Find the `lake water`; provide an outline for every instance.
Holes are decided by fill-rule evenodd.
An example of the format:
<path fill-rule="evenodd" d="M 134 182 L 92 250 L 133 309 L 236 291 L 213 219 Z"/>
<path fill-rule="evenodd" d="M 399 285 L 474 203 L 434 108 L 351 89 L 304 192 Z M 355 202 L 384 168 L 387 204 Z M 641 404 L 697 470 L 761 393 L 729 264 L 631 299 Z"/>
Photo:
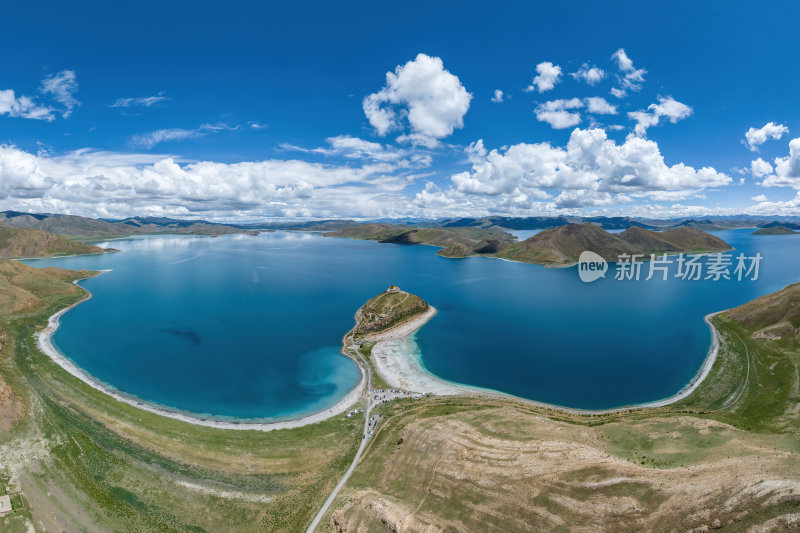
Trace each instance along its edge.
<path fill-rule="evenodd" d="M 440 311 L 417 335 L 417 346 L 426 369 L 447 380 L 501 391 L 530 399 L 576 408 L 600 409 L 661 399 L 676 393 L 693 378 L 706 356 L 711 338 L 702 316 L 749 301 L 800 279 L 800 236 L 753 236 L 750 229 L 714 233 L 747 255 L 762 253 L 759 281 L 614 281 L 614 264 L 606 278 L 587 285 L 579 280 L 576 268 L 556 269 L 485 258 L 448 259 L 437 256 L 434 248 L 326 238 L 315 234 L 286 232 L 218 237 L 154 236 L 116 240 L 100 244 L 124 250 L 117 254 L 26 261 L 31 265 L 113 270 L 82 283 L 95 297 L 65 314 L 54 341 L 62 352 L 90 374 L 121 391 L 145 400 L 188 412 L 235 418 L 284 419 L 320 411 L 338 402 L 359 380 L 357 365 L 339 353 L 341 337 L 353 326 L 353 314 L 365 301 L 392 284 L 417 294 Z"/>

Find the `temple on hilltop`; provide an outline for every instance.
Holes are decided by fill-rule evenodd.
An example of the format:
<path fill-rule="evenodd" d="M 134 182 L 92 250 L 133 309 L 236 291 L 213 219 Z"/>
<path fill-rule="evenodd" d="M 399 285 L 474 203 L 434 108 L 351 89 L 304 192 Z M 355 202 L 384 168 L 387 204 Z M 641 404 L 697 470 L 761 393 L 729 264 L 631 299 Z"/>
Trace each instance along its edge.
<path fill-rule="evenodd" d="M 386 292 L 392 293 L 395 292 L 400 292 L 400 288 L 399 287 L 395 285 L 391 285 L 387 290 Z"/>

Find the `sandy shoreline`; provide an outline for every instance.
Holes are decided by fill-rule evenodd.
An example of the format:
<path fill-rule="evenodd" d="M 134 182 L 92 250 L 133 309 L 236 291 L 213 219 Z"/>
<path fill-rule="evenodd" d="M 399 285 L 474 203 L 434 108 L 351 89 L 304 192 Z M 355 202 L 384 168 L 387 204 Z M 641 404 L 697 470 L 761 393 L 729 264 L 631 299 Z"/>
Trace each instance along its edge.
<path fill-rule="evenodd" d="M 186 413 L 149 403 L 125 394 L 94 378 L 67 358 L 55 347 L 52 338 L 59 326 L 61 317 L 68 311 L 78 305 L 91 299 L 92 295 L 87 289 L 88 297 L 56 313 L 49 318 L 47 326 L 35 335 L 38 348 L 66 371 L 93 388 L 110 396 L 116 400 L 139 409 L 177 420 L 201 426 L 223 429 L 267 431 L 294 428 L 323 421 L 343 413 L 361 399 L 366 385 L 363 369 L 358 384 L 336 404 L 328 409 L 299 418 L 270 422 L 250 422 L 245 419 L 227 421 Z M 82 280 L 75 280 L 76 285 Z"/>
<path fill-rule="evenodd" d="M 433 318 L 437 311 L 434 307 L 430 306 L 429 310 L 423 314 L 396 327 L 387 332 L 364 339 L 375 343 L 372 349 L 372 359 L 375 370 L 391 387 L 424 394 L 445 395 L 471 395 L 492 394 L 493 391 L 446 381 L 427 371 L 422 365 L 418 358 L 412 354 L 413 342 L 413 337 L 417 330 Z"/>
<path fill-rule="evenodd" d="M 702 366 L 690 382 L 676 394 L 660 400 L 608 409 L 596 410 L 574 408 L 530 400 L 498 391 L 465 385 L 444 380 L 427 371 L 414 353 L 413 334 L 435 315 L 436 311 L 432 306 L 429 312 L 394 329 L 387 334 L 373 337 L 369 340 L 377 341 L 372 350 L 373 362 L 376 372 L 392 387 L 425 394 L 444 395 L 492 396 L 516 400 L 541 407 L 579 414 L 605 414 L 647 408 L 662 407 L 679 401 L 690 395 L 708 375 L 717 357 L 719 348 L 719 339 L 718 332 L 711 322 L 711 318 L 720 312 L 705 315 L 704 320 L 712 332 L 712 342 Z"/>
<path fill-rule="evenodd" d="M 695 377 L 678 393 L 662 400 L 603 410 L 578 409 L 535 401 L 493 390 L 451 382 L 440 378 L 427 371 L 417 356 L 414 338 L 415 332 L 434 317 L 437 311 L 432 305 L 427 312 L 384 333 L 363 339 L 375 343 L 372 350 L 372 359 L 375 370 L 391 387 L 418 393 L 445 396 L 455 395 L 497 397 L 515 400 L 545 408 L 580 414 L 606 414 L 644 408 L 663 407 L 688 397 L 708 375 L 716 359 L 719 348 L 719 335 L 710 320 L 716 313 L 709 314 L 703 319 L 712 331 L 712 342 L 705 360 Z M 110 396 L 116 400 L 145 411 L 196 425 L 224 429 L 269 431 L 273 430 L 295 428 L 323 421 L 345 412 L 362 398 L 366 388 L 366 375 L 360 362 L 347 352 L 347 346 L 343 345 L 342 353 L 352 359 L 358 365 L 361 376 L 358 384 L 333 406 L 322 411 L 298 418 L 268 422 L 241 420 L 224 420 L 175 410 L 144 401 L 121 392 L 91 376 L 68 359 L 55 346 L 51 338 L 60 325 L 61 316 L 74 307 L 90 299 L 93 295 L 88 291 L 88 297 L 50 316 L 47 327 L 35 334 L 39 349 L 65 370 L 93 388 Z"/>

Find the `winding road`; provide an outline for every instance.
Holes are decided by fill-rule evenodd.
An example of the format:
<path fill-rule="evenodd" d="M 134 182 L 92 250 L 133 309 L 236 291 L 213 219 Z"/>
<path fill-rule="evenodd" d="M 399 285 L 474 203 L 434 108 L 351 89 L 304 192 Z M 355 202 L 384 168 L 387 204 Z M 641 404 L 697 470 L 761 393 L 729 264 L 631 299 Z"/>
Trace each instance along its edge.
<path fill-rule="evenodd" d="M 332 503 L 347 481 L 355 469 L 366 447 L 368 440 L 368 427 L 373 396 L 371 367 L 363 358 L 359 352 L 355 344 L 351 343 L 348 348 L 361 362 L 362 367 L 367 377 L 366 393 L 367 397 L 367 404 L 364 413 L 364 421 L 363 438 L 351 464 L 330 494 L 306 530 L 306 533 L 313 533 L 319 525 L 322 519 L 330 507 Z"/>

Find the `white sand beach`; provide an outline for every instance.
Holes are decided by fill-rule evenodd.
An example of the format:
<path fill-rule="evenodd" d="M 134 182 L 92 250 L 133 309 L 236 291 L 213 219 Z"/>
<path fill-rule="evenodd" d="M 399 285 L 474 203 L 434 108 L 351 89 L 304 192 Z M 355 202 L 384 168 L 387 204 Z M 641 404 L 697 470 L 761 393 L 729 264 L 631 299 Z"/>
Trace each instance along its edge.
<path fill-rule="evenodd" d="M 417 349 L 414 340 L 414 333 L 429 321 L 437 312 L 435 308 L 431 306 L 427 312 L 386 332 L 364 339 L 375 343 L 372 350 L 373 363 L 376 371 L 391 387 L 424 394 L 447 395 L 470 395 L 490 393 L 490 391 L 449 382 L 438 377 L 425 370 L 416 353 Z"/>
<path fill-rule="evenodd" d="M 536 405 L 542 407 L 582 414 L 605 414 L 637 409 L 661 407 L 677 402 L 689 396 L 702 382 L 708 375 L 716 360 L 719 348 L 719 337 L 710 320 L 716 313 L 712 313 L 703 318 L 712 333 L 712 342 L 705 360 L 695 377 L 682 389 L 674 395 L 664 399 L 646 403 L 601 410 L 578 409 L 525 399 L 497 391 L 450 382 L 437 377 L 426 370 L 418 357 L 417 348 L 413 338 L 414 333 L 435 315 L 436 311 L 432 306 L 427 313 L 385 333 L 368 339 L 377 342 L 372 350 L 373 362 L 376 372 L 392 387 L 425 394 L 442 395 L 498 396 Z"/>
<path fill-rule="evenodd" d="M 414 338 L 415 332 L 434 317 L 437 311 L 431 306 L 427 312 L 378 335 L 362 340 L 376 342 L 372 350 L 373 363 L 376 371 L 391 387 L 418 393 L 446 396 L 453 395 L 502 397 L 536 405 L 541 407 L 583 414 L 604 414 L 636 409 L 667 406 L 689 396 L 708 375 L 716 359 L 719 348 L 719 337 L 710 320 L 716 313 L 708 314 L 704 319 L 712 332 L 712 343 L 707 356 L 701 368 L 689 384 L 671 397 L 647 403 L 602 410 L 577 409 L 524 399 L 497 391 L 450 382 L 434 375 L 425 369 L 420 359 Z M 366 387 L 366 376 L 360 362 L 353 357 L 361 373 L 361 380 L 350 392 L 332 407 L 300 418 L 270 422 L 239 420 L 224 420 L 183 412 L 146 402 L 116 390 L 94 378 L 78 367 L 57 349 L 51 338 L 60 325 L 60 319 L 67 311 L 91 298 L 90 292 L 87 298 L 51 316 L 47 326 L 36 334 L 38 348 L 68 372 L 92 387 L 124 403 L 146 411 L 196 425 L 225 429 L 269 431 L 299 427 L 323 421 L 343 413 L 363 398 Z M 347 347 L 343 346 L 342 353 L 350 357 Z"/>
<path fill-rule="evenodd" d="M 223 429 L 267 431 L 299 427 L 323 421 L 343 413 L 360 400 L 365 390 L 366 380 L 362 370 L 360 382 L 343 398 L 333 406 L 322 411 L 296 419 L 272 422 L 254 422 L 231 420 L 231 421 L 215 419 L 211 417 L 205 418 L 201 416 L 170 409 L 140 400 L 120 392 L 91 376 L 66 357 L 55 347 L 52 338 L 59 326 L 61 317 L 72 308 L 90 299 L 93 295 L 88 291 L 88 297 L 56 313 L 49 318 L 48 325 L 36 335 L 37 347 L 61 367 L 93 388 L 106 394 L 118 401 L 149 412 L 196 425 Z"/>

